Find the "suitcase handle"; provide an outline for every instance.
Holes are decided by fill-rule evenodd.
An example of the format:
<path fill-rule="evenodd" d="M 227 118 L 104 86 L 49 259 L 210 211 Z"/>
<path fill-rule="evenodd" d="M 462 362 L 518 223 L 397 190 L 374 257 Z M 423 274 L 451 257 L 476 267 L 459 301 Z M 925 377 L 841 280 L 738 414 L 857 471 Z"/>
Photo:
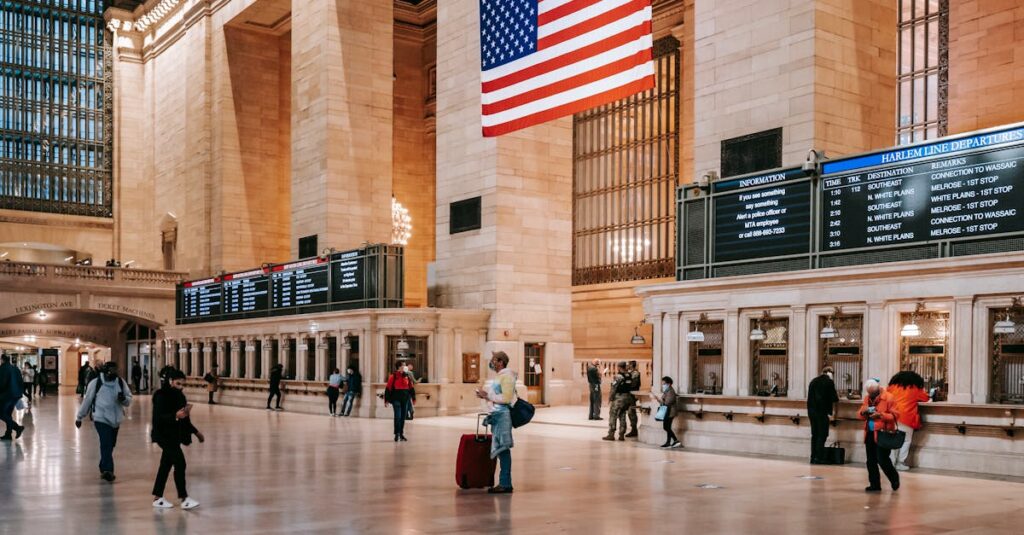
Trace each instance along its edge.
<path fill-rule="evenodd" d="M 477 442 L 486 442 L 486 434 L 480 434 L 480 429 L 482 420 L 489 416 L 489 413 L 478 413 L 476 430 L 475 433 L 475 437 L 474 437 Z M 488 426 L 484 425 L 485 428 Z M 486 433 L 486 428 L 484 432 Z"/>

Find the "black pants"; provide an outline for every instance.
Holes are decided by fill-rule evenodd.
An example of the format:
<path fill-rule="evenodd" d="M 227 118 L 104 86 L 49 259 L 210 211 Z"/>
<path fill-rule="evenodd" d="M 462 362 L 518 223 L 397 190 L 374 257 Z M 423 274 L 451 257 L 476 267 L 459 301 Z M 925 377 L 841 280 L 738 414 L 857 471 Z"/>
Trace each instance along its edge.
<path fill-rule="evenodd" d="M 215 392 L 213 391 L 208 391 L 208 403 L 210 404 L 214 403 L 214 396 Z"/>
<path fill-rule="evenodd" d="M 140 383 L 141 377 L 133 377 L 132 380 L 133 385 L 135 393 L 141 392 L 140 391 Z"/>
<path fill-rule="evenodd" d="M 811 426 L 811 461 L 818 462 L 822 462 L 826 461 L 824 449 L 829 433 L 829 415 L 826 413 L 809 413 L 809 418 Z"/>
<path fill-rule="evenodd" d="M 27 396 L 28 400 L 31 402 L 33 398 L 33 383 L 29 382 L 24 382 L 24 380 L 22 384 L 23 388 L 23 392 L 25 396 Z"/>
<path fill-rule="evenodd" d="M 327 392 L 328 399 L 329 403 L 329 411 L 331 415 L 335 415 L 337 412 L 337 403 L 339 396 L 340 392 L 338 388 L 328 387 Z"/>
<path fill-rule="evenodd" d="M 899 474 L 893 466 L 891 458 L 891 450 L 878 447 L 874 432 L 868 431 L 865 434 L 866 462 L 869 478 L 869 485 L 876 488 L 880 487 L 880 482 L 879 465 L 881 465 L 882 470 L 886 475 L 891 485 L 894 486 L 899 486 Z"/>
<path fill-rule="evenodd" d="M 180 444 L 176 443 L 160 443 L 162 453 L 158 470 L 152 493 L 155 497 L 162 497 L 164 493 L 166 483 L 172 467 L 174 471 L 174 480 L 179 499 L 187 498 L 188 494 L 186 488 L 186 461 Z"/>
<path fill-rule="evenodd" d="M 94 422 L 95 427 L 99 438 L 100 454 L 99 470 L 102 472 L 114 472 L 113 450 L 116 446 L 119 429 L 102 422 Z"/>
<path fill-rule="evenodd" d="M 675 416 L 667 416 L 663 421 L 663 428 L 667 434 L 666 440 L 666 444 L 671 444 L 679 441 L 677 437 L 672 428 L 672 424 Z"/>
<path fill-rule="evenodd" d="M 271 401 L 276 395 L 276 407 L 280 409 L 281 403 L 281 392 L 279 388 L 271 388 L 270 391 L 267 402 L 267 408 L 271 407 Z"/>
<path fill-rule="evenodd" d="M 601 401 L 601 384 L 589 384 L 590 390 L 590 395 L 589 402 L 590 400 L 589 419 L 600 419 Z"/>
<path fill-rule="evenodd" d="M 395 390 L 391 402 L 394 414 L 394 434 L 400 436 L 404 436 L 404 427 L 408 412 L 408 406 L 410 403 L 410 397 L 407 390 Z"/>
<path fill-rule="evenodd" d="M 4 436 L 11 436 L 14 431 L 21 427 L 13 420 L 13 414 L 18 398 L 12 398 L 7 400 L 0 400 L 0 420 L 6 424 L 6 430 Z"/>

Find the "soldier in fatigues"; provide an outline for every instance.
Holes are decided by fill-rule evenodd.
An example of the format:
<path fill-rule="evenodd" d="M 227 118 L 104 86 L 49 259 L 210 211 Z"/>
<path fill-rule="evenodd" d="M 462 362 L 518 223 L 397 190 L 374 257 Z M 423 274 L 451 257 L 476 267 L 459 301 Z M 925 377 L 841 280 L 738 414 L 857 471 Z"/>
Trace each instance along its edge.
<path fill-rule="evenodd" d="M 618 428 L 618 440 L 625 440 L 624 435 L 626 431 L 626 413 L 630 396 L 631 385 L 626 367 L 626 363 L 623 361 L 618 363 L 617 367 L 618 371 L 613 379 L 610 391 L 611 391 L 609 418 L 609 426 L 608 435 L 602 439 L 611 441 L 615 440 L 616 429 Z"/>
<path fill-rule="evenodd" d="M 630 384 L 629 392 L 627 401 L 628 415 L 631 430 L 624 436 L 629 437 L 638 437 L 638 430 L 637 399 L 633 392 L 641 390 L 641 379 L 636 360 L 629 361 L 627 379 Z"/>

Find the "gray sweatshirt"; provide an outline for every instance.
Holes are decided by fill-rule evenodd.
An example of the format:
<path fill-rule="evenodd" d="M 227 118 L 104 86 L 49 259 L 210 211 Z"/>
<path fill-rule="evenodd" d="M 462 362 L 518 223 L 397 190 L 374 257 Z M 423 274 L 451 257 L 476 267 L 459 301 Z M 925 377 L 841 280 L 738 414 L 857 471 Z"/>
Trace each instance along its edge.
<path fill-rule="evenodd" d="M 81 405 L 76 416 L 76 420 L 81 421 L 89 414 L 91 408 L 93 412 L 93 420 L 118 428 L 124 417 L 123 407 L 129 407 L 132 397 L 130 390 L 120 378 L 110 382 L 105 381 L 103 374 L 101 375 L 89 383 Z M 119 392 L 123 392 L 125 396 L 124 402 L 119 404 L 117 399 Z M 95 399 L 95 407 L 92 406 Z"/>

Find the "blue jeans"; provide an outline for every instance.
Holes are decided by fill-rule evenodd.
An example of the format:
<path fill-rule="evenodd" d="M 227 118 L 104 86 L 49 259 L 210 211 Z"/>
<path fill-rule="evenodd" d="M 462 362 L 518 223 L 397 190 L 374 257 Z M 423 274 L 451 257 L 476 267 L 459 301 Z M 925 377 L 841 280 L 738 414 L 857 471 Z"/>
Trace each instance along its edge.
<path fill-rule="evenodd" d="M 396 401 L 391 403 L 394 414 L 394 435 L 404 435 L 404 427 L 406 415 L 406 401 Z"/>
<path fill-rule="evenodd" d="M 96 421 L 94 423 L 99 437 L 100 451 L 100 459 L 99 468 L 101 472 L 114 472 L 113 449 L 115 448 L 119 429 L 104 423 Z"/>
<path fill-rule="evenodd" d="M 358 395 L 351 392 L 347 392 L 344 396 L 342 404 L 341 413 L 346 416 L 350 414 L 353 408 L 354 398 Z"/>
<path fill-rule="evenodd" d="M 507 449 L 498 454 L 497 458 L 499 462 L 499 486 L 507 488 L 512 488 L 511 473 L 511 463 L 512 465 L 511 451 Z"/>

